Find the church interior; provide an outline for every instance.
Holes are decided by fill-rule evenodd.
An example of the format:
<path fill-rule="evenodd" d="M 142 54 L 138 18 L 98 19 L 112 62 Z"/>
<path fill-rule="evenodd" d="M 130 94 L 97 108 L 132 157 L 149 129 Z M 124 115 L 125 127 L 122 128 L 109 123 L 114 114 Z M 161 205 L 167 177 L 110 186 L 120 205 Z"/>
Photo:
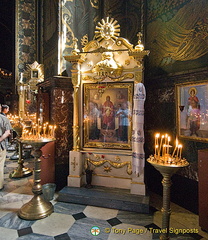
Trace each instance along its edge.
<path fill-rule="evenodd" d="M 189 240 L 208 239 L 208 140 L 208 0 L 28 0 L 1 0 L 0 11 L 1 40 L 0 45 L 0 103 L 3 109 L 4 105 L 9 106 L 9 111 L 3 118 L 8 118 L 12 128 L 12 134 L 9 138 L 4 166 L 4 184 L 0 192 L 0 240 L 27 239 L 85 240 L 160 239 Z"/>

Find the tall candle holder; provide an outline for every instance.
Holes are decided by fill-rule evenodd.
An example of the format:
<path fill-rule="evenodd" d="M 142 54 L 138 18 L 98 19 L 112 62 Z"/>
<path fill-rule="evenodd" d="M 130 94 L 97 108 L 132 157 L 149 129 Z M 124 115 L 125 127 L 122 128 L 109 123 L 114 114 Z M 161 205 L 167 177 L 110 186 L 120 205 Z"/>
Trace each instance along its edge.
<path fill-rule="evenodd" d="M 189 164 L 186 159 L 181 157 L 182 153 L 182 145 L 178 142 L 177 138 L 176 140 L 176 144 L 175 149 L 174 149 L 172 154 L 170 154 L 170 148 L 172 147 L 170 144 L 170 137 L 166 134 L 161 136 L 158 132 L 155 136 L 155 153 L 148 158 L 147 161 L 161 173 L 163 177 L 162 181 L 163 189 L 163 206 L 161 210 L 162 214 L 162 226 L 160 238 L 162 240 L 166 240 L 170 239 L 169 236 L 169 229 L 171 209 L 170 208 L 170 188 L 172 183 L 171 180 L 172 175 L 174 174 L 181 168 L 188 166 Z"/>
<path fill-rule="evenodd" d="M 18 154 L 19 152 L 18 161 L 18 165 L 16 169 L 12 171 L 9 175 L 10 178 L 21 178 L 31 176 L 33 171 L 29 168 L 27 168 L 24 166 L 24 162 L 22 154 L 22 144 L 20 140 L 21 136 L 22 136 L 22 132 L 23 128 L 22 123 L 21 123 L 19 118 L 14 118 L 13 121 L 11 119 L 11 123 L 13 127 L 13 128 L 17 134 L 16 140 L 18 144 Z"/>
<path fill-rule="evenodd" d="M 40 175 L 41 171 L 41 161 L 40 156 L 41 158 L 42 154 L 41 148 L 46 144 L 55 140 L 54 138 L 41 138 L 37 139 L 22 139 L 21 142 L 24 143 L 32 145 L 33 151 L 32 153 L 34 157 L 34 183 L 32 189 L 32 191 L 34 195 L 32 199 L 21 207 L 18 213 L 18 216 L 23 219 L 30 220 L 36 220 L 44 218 L 50 215 L 53 211 L 53 205 L 49 202 L 45 201 L 43 197 L 42 196 L 42 188 Z"/>
<path fill-rule="evenodd" d="M 28 220 L 35 220 L 47 217 L 53 212 L 53 205 L 42 197 L 42 188 L 40 175 L 41 171 L 41 159 L 42 153 L 41 148 L 46 144 L 50 142 L 55 141 L 55 132 L 56 126 L 52 125 L 48 125 L 48 123 L 40 123 L 40 119 L 38 119 L 37 123 L 32 123 L 30 129 L 27 129 L 24 125 L 21 140 L 22 143 L 29 144 L 33 147 L 32 155 L 34 156 L 34 182 L 33 186 L 32 191 L 34 195 L 32 199 L 27 203 L 22 206 L 18 213 L 18 217 Z"/>

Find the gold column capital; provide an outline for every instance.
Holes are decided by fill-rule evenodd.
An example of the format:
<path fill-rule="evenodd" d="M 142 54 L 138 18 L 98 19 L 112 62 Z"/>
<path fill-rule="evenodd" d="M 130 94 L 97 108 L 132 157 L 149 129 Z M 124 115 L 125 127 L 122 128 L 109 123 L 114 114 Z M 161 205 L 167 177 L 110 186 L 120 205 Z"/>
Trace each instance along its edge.
<path fill-rule="evenodd" d="M 143 61 L 144 57 L 149 55 L 150 51 L 148 50 L 144 50 L 142 51 L 135 49 L 134 50 L 129 52 L 129 56 L 131 56 L 137 61 L 141 63 Z"/>
<path fill-rule="evenodd" d="M 135 75 L 135 83 L 142 83 L 143 81 L 143 71 L 139 71 L 141 72 L 136 72 Z"/>
<path fill-rule="evenodd" d="M 129 52 L 129 56 L 133 57 L 136 60 L 138 68 L 139 71 L 135 72 L 135 83 L 139 83 L 143 82 L 143 76 L 144 66 L 143 61 L 144 57 L 149 55 L 150 51 L 148 50 L 144 50 L 137 48 L 136 48 L 138 46 L 136 46 L 134 50 Z"/>
<path fill-rule="evenodd" d="M 73 64 L 78 64 L 79 63 L 80 64 L 84 62 L 83 56 L 79 54 L 75 55 L 70 55 L 64 56 L 65 60 Z"/>

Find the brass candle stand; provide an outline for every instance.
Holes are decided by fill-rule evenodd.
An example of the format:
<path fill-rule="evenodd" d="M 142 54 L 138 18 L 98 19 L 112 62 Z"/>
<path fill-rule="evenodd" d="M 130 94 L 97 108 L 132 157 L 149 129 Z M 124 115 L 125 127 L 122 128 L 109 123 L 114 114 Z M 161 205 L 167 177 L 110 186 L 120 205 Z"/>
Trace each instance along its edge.
<path fill-rule="evenodd" d="M 31 145 L 33 149 L 32 154 L 34 157 L 34 182 L 33 186 L 32 191 L 34 195 L 32 199 L 27 203 L 22 206 L 18 213 L 18 216 L 23 219 L 30 220 L 36 220 L 44 218 L 50 215 L 53 211 L 53 205 L 49 202 L 45 201 L 43 197 L 42 196 L 42 188 L 40 175 L 41 171 L 41 160 L 40 158 L 42 154 L 41 148 L 47 143 L 56 140 L 53 138 L 41 138 L 43 139 L 26 140 L 22 140 L 22 143 L 30 144 Z"/>
<path fill-rule="evenodd" d="M 159 136 L 157 133 L 155 143 L 155 154 L 150 156 L 147 160 L 153 167 L 161 173 L 163 177 L 162 181 L 163 189 L 163 206 L 161 210 L 162 214 L 162 226 L 160 238 L 162 240 L 166 240 L 170 239 L 169 236 L 170 214 L 171 214 L 170 201 L 170 188 L 172 184 L 171 179 L 172 175 L 174 174 L 180 169 L 189 165 L 185 158 L 181 159 L 182 145 L 177 143 L 179 142 L 176 139 L 176 146 L 174 150 L 172 155 L 170 154 L 169 153 L 169 149 L 173 146 L 169 145 L 169 143 L 170 139 L 165 139 L 164 134 L 161 138 L 160 145 L 158 140 Z"/>
<path fill-rule="evenodd" d="M 162 181 L 163 189 L 163 206 L 161 210 L 162 214 L 162 226 L 160 238 L 161 240 L 165 240 L 170 239 L 169 236 L 170 214 L 171 214 L 170 203 L 170 188 L 172 183 L 171 180 L 172 175 L 176 173 L 180 168 L 188 166 L 190 164 L 185 160 L 187 159 L 182 159 L 177 157 L 173 157 L 169 154 L 165 154 L 165 156 L 152 155 L 146 160 L 161 173 L 163 177 Z"/>
<path fill-rule="evenodd" d="M 32 170 L 28 168 L 24 167 L 24 162 L 22 154 L 22 144 L 20 139 L 22 134 L 22 127 L 18 126 L 20 127 L 14 127 L 13 129 L 15 130 L 17 134 L 17 138 L 16 138 L 18 145 L 19 152 L 18 167 L 10 173 L 9 177 L 12 178 L 20 178 L 27 177 L 31 175 L 32 175 Z"/>

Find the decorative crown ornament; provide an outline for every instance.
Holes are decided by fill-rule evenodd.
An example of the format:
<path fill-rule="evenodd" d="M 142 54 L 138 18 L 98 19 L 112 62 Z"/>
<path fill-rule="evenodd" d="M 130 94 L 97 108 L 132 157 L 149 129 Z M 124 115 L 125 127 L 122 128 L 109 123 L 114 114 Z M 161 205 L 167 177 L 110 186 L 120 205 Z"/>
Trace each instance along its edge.
<path fill-rule="evenodd" d="M 116 40 L 117 38 L 120 34 L 120 26 L 117 21 L 112 18 L 107 17 L 106 20 L 102 19 L 101 22 L 98 23 L 98 26 L 96 26 L 96 30 L 98 30 L 99 31 L 95 31 L 95 38 L 99 41 L 101 41 L 103 39 L 108 40 L 112 39 Z"/>

